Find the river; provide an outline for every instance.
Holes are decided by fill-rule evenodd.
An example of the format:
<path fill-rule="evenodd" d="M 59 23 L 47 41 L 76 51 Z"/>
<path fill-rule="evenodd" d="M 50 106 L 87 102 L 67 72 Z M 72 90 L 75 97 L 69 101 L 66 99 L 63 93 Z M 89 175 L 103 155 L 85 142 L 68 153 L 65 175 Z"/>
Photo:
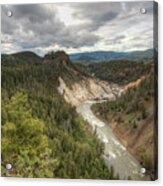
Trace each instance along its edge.
<path fill-rule="evenodd" d="M 144 174 L 141 172 L 141 168 L 142 168 L 138 161 L 130 154 L 115 135 L 111 128 L 110 128 L 108 124 L 105 123 L 98 118 L 94 114 L 91 110 L 91 105 L 100 101 L 86 101 L 82 103 L 77 107 L 77 112 L 89 123 L 93 130 L 96 130 L 97 137 L 104 143 L 104 152 L 103 156 L 105 163 L 106 164 L 108 168 L 112 166 L 113 166 L 115 174 L 119 174 L 120 179 L 128 179 L 129 175 L 133 180 L 149 180 L 149 177 Z"/>

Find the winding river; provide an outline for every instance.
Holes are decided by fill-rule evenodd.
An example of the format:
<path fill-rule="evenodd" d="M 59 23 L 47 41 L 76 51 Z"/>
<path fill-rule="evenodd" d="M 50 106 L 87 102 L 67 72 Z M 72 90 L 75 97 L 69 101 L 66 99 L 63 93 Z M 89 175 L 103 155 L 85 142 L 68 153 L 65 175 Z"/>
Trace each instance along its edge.
<path fill-rule="evenodd" d="M 146 175 L 141 172 L 142 168 L 138 161 L 130 154 L 115 135 L 111 128 L 106 124 L 95 116 L 91 109 L 92 104 L 99 102 L 100 101 L 86 101 L 82 103 L 77 107 L 77 112 L 90 124 L 93 130 L 96 130 L 97 137 L 104 143 L 104 152 L 103 157 L 106 165 L 109 167 L 113 166 L 115 174 L 119 174 L 120 179 L 128 179 L 129 175 L 133 180 L 148 180 L 150 179 Z"/>

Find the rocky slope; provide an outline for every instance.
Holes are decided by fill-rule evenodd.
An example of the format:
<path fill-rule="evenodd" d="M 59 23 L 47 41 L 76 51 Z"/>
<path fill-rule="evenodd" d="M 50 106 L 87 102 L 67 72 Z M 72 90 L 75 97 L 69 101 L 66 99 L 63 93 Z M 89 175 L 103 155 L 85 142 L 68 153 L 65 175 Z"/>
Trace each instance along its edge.
<path fill-rule="evenodd" d="M 82 74 L 82 72 L 73 65 L 69 59 L 67 54 L 62 51 L 59 51 L 59 52 L 47 54 L 44 58 L 43 63 L 45 65 L 53 65 L 52 68 L 59 69 L 57 70 L 61 72 L 59 73 L 58 74 L 58 80 L 59 84 L 58 89 L 57 87 L 59 93 L 64 96 L 65 100 L 69 103 L 74 106 L 78 106 L 81 102 L 88 100 L 99 100 L 103 99 L 110 100 L 115 100 L 117 94 L 120 95 L 123 91 L 123 89 L 118 87 L 116 84 L 106 82 L 98 79 L 94 77 L 87 76 Z"/>
<path fill-rule="evenodd" d="M 101 81 L 95 78 L 84 78 L 80 81 L 76 83 L 72 84 L 72 86 L 70 87 L 68 87 L 62 78 L 63 77 L 59 77 L 59 84 L 60 82 L 58 89 L 59 93 L 62 94 L 67 102 L 74 106 L 78 106 L 82 102 L 88 100 L 115 100 L 117 94 L 121 94 L 123 91 L 123 89 L 118 87 L 114 84 L 110 84 L 104 81 Z"/>

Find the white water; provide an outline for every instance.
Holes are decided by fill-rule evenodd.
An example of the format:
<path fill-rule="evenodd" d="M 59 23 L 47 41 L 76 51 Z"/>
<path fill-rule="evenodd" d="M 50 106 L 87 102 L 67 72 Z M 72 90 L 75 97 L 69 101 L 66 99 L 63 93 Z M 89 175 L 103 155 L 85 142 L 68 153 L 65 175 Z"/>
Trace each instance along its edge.
<path fill-rule="evenodd" d="M 93 104 L 98 102 L 96 101 L 86 101 L 82 103 L 77 107 L 77 112 L 90 124 L 93 130 L 96 130 L 97 137 L 104 143 L 104 153 L 103 157 L 106 165 L 109 167 L 113 166 L 115 174 L 119 174 L 121 180 L 122 179 L 127 179 L 129 175 L 133 180 L 149 180 L 149 178 L 143 174 L 141 172 L 141 168 L 142 168 L 138 161 L 129 153 L 119 140 L 114 134 L 111 128 L 102 121 L 95 116 L 91 110 L 92 103 Z"/>

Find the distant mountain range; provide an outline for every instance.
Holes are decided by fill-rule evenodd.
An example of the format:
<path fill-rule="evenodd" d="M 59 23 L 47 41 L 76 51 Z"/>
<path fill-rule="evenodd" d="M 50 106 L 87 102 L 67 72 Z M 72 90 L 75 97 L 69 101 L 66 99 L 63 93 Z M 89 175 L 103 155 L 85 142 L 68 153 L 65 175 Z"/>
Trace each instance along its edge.
<path fill-rule="evenodd" d="M 106 51 L 102 51 L 88 52 L 78 53 L 70 54 L 69 56 L 71 60 L 76 61 L 84 61 L 88 62 L 93 61 L 102 61 L 119 60 L 123 60 L 140 61 L 144 61 L 149 60 L 153 58 L 153 49 L 147 49 L 149 50 L 141 51 L 123 52 Z"/>
<path fill-rule="evenodd" d="M 144 61 L 153 59 L 153 55 L 154 51 L 153 49 L 147 49 L 149 50 L 141 51 L 123 52 L 105 51 L 100 51 L 88 52 L 69 54 L 69 56 L 70 60 L 74 62 L 100 62 L 118 60 L 137 61 Z M 43 59 L 43 57 L 39 56 L 36 54 L 30 51 L 24 51 L 20 52 L 12 54 L 2 54 L 3 61 L 8 62 L 12 62 L 16 61 L 20 63 L 24 62 L 33 63 L 38 63 L 42 61 Z"/>

